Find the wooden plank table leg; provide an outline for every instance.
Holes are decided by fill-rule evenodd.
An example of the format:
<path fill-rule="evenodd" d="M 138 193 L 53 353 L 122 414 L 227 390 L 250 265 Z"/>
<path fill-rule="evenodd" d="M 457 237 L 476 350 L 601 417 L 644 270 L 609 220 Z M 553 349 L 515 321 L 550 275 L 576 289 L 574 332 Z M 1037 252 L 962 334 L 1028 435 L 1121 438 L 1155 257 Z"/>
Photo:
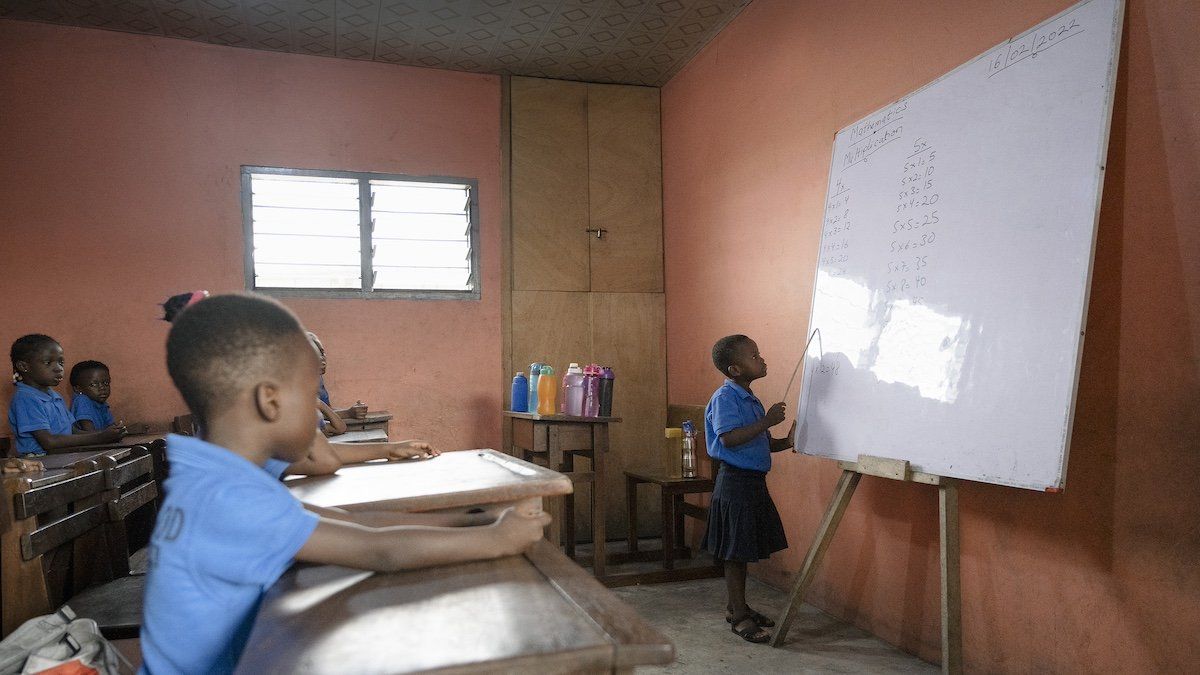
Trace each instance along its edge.
<path fill-rule="evenodd" d="M 667 570 L 674 569 L 675 554 L 674 520 L 674 496 L 665 488 L 662 492 L 662 534 L 663 568 Z"/>
<path fill-rule="evenodd" d="M 593 462 L 594 480 L 592 488 L 592 524 L 594 559 L 593 572 L 597 579 L 602 579 L 606 573 L 606 516 L 605 512 L 606 458 L 609 449 L 608 424 L 593 424 Z"/>
<path fill-rule="evenodd" d="M 957 674 L 962 672 L 961 619 L 961 596 L 959 566 L 960 559 L 957 481 L 946 479 L 939 487 L 940 552 L 941 574 L 941 615 L 942 673 Z"/>
<path fill-rule="evenodd" d="M 628 525 L 628 552 L 633 553 L 638 552 L 638 543 L 637 526 L 638 522 L 637 513 L 637 491 L 638 481 L 632 477 L 626 475 L 626 501 Z"/>
<path fill-rule="evenodd" d="M 575 492 L 563 496 L 563 517 L 562 530 L 563 536 L 562 543 L 564 551 L 568 558 L 574 559 L 576 542 L 575 519 Z M 560 471 L 564 473 L 570 473 L 574 471 L 574 457 L 569 453 L 564 453 L 564 467 Z"/>
<path fill-rule="evenodd" d="M 563 465 L 563 452 L 559 442 L 557 426 L 537 424 L 535 428 L 535 434 L 540 426 L 545 428 L 547 437 L 546 445 L 548 468 L 555 471 L 562 471 Z M 551 511 L 552 521 L 547 529 L 547 539 L 557 547 L 562 545 L 563 524 L 566 510 L 564 497 L 559 496 L 550 499 L 553 511 Z"/>
<path fill-rule="evenodd" d="M 690 558 L 690 547 L 687 541 L 684 524 L 685 519 L 683 506 L 684 502 L 684 493 L 674 493 L 673 498 L 673 507 L 676 549 L 680 549 L 679 552 Z M 674 557 L 677 551 L 672 551 L 672 557 Z M 687 549 L 686 553 L 681 549 Z"/>
<path fill-rule="evenodd" d="M 777 627 L 770 641 L 771 647 L 777 647 L 782 644 L 798 609 L 828 546 L 847 507 L 861 477 L 859 473 L 843 469 L 833 496 L 791 591 L 783 613 L 776 621 Z"/>

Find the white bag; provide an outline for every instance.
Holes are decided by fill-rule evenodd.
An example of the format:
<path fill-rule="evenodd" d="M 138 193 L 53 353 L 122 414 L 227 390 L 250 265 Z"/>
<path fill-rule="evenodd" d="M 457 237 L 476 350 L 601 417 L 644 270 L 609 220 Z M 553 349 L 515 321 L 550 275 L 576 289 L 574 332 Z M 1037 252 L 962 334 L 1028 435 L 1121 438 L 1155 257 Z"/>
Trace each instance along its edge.
<path fill-rule="evenodd" d="M 65 605 L 56 612 L 28 620 L 0 642 L 0 675 L 32 674 L 75 660 L 105 675 L 120 675 L 121 660 L 117 650 L 101 635 L 95 620 L 79 619 L 69 607 Z"/>

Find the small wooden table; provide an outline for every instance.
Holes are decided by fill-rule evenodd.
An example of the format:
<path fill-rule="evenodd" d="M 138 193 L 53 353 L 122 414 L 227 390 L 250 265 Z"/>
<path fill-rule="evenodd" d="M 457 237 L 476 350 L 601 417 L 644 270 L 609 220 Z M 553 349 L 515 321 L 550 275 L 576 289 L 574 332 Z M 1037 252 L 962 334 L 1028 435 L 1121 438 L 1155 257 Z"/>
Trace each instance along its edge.
<path fill-rule="evenodd" d="M 675 658 L 671 642 L 547 541 L 541 540 L 522 556 L 390 574 L 367 572 L 332 566 L 294 566 L 267 593 L 237 669 L 237 673 L 352 673 L 581 672 L 604 673 L 629 672 L 637 665 L 667 665 Z"/>
<path fill-rule="evenodd" d="M 605 500 L 606 458 L 609 448 L 608 424 L 622 421 L 617 417 L 582 417 L 562 415 L 543 416 L 535 414 L 506 411 L 511 427 L 511 443 L 510 454 L 525 459 L 543 459 L 548 467 L 568 475 L 573 482 L 593 482 L 590 499 L 593 546 L 593 575 L 602 580 L 606 573 L 606 541 Z M 567 534 L 566 550 L 569 557 L 574 555 L 574 524 L 573 499 L 567 497 L 561 514 L 557 514 L 549 533 L 550 540 L 559 543 L 561 527 Z M 574 472 L 573 460 L 575 455 L 589 457 L 592 463 L 592 472 Z"/>
<path fill-rule="evenodd" d="M 379 411 L 369 411 L 364 418 L 360 419 L 351 417 L 343 417 L 343 420 L 346 424 L 349 431 L 359 431 L 377 429 L 382 429 L 385 433 L 389 433 L 389 426 L 390 420 L 394 417 L 391 413 L 385 410 Z"/>

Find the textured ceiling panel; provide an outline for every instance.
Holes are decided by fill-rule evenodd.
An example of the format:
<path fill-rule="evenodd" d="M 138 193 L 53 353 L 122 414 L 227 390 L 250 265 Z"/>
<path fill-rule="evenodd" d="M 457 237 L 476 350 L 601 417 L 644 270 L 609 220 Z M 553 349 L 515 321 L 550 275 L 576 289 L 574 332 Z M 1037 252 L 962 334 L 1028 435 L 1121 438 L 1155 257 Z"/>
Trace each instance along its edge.
<path fill-rule="evenodd" d="M 662 86 L 751 0 L 0 0 L 0 18 L 38 21 L 181 38 L 231 46 L 477 72 L 601 82 Z"/>

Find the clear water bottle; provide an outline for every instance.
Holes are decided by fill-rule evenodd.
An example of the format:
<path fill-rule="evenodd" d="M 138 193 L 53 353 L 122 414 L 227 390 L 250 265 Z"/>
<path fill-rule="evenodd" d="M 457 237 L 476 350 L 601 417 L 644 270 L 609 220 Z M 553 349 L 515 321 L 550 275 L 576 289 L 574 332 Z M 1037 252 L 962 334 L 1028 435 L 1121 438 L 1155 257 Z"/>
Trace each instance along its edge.
<path fill-rule="evenodd" d="M 584 372 L 577 363 L 571 363 L 567 371 L 562 378 L 562 390 L 558 408 L 562 414 L 573 416 L 582 416 L 584 405 Z"/>
<path fill-rule="evenodd" d="M 682 476 L 686 478 L 694 478 L 696 475 L 695 460 L 695 449 L 696 431 L 694 423 L 690 420 L 685 420 L 682 425 L 683 436 L 682 443 Z"/>

